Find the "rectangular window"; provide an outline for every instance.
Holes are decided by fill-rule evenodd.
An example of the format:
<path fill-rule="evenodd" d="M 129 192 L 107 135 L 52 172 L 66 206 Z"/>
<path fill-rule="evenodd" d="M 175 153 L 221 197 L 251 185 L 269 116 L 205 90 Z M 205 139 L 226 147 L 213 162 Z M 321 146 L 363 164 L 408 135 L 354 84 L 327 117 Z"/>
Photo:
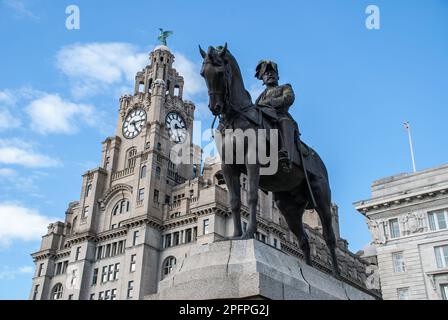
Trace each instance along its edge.
<path fill-rule="evenodd" d="M 404 272 L 406 271 L 404 257 L 403 252 L 396 252 L 392 254 L 392 258 L 393 262 L 394 272 Z"/>
<path fill-rule="evenodd" d="M 165 237 L 165 248 L 171 247 L 171 234 L 167 234 Z"/>
<path fill-rule="evenodd" d="M 120 263 L 116 263 L 115 266 L 114 271 L 114 275 L 113 279 L 116 280 L 118 280 L 119 274 Z"/>
<path fill-rule="evenodd" d="M 261 239 L 260 237 L 261 242 L 266 243 L 266 236 L 263 234 L 259 234 L 261 235 Z"/>
<path fill-rule="evenodd" d="M 398 219 L 396 218 L 389 220 L 389 222 L 390 234 L 391 238 L 395 238 L 400 237 L 400 232 Z"/>
<path fill-rule="evenodd" d="M 138 231 L 134 231 L 133 236 L 133 245 L 134 247 L 137 243 L 137 241 L 139 237 L 139 231 L 137 230 Z"/>
<path fill-rule="evenodd" d="M 116 300 L 117 298 L 116 299 L 117 289 L 112 289 L 111 292 L 111 300 Z"/>
<path fill-rule="evenodd" d="M 246 232 L 247 230 L 247 223 L 243 221 L 243 227 L 242 225 L 243 232 Z"/>
<path fill-rule="evenodd" d="M 153 201 L 154 203 L 158 203 L 159 201 L 159 192 L 156 188 L 154 191 Z"/>
<path fill-rule="evenodd" d="M 105 293 L 105 300 L 110 300 L 110 290 L 106 290 Z"/>
<path fill-rule="evenodd" d="M 132 256 L 131 254 L 130 270 L 130 272 L 135 272 L 136 268 L 136 254 L 133 254 Z"/>
<path fill-rule="evenodd" d="M 99 246 L 97 249 L 97 257 L 96 255 L 97 260 L 100 260 L 102 257 L 103 246 Z"/>
<path fill-rule="evenodd" d="M 62 273 L 62 263 L 60 262 L 61 263 L 57 263 L 56 275 L 58 275 Z"/>
<path fill-rule="evenodd" d="M 98 300 L 104 300 L 104 292 L 102 291 L 98 293 L 100 294 L 99 295 Z"/>
<path fill-rule="evenodd" d="M 38 277 L 42 276 L 43 269 L 44 263 L 40 263 L 39 266 L 38 273 Z"/>
<path fill-rule="evenodd" d="M 37 284 L 36 286 L 35 284 L 33 295 L 33 300 L 36 300 L 37 298 L 39 288 L 39 284 Z"/>
<path fill-rule="evenodd" d="M 165 198 L 165 204 L 170 204 L 171 202 L 170 196 L 168 195 L 166 195 Z"/>
<path fill-rule="evenodd" d="M 278 242 L 279 241 L 275 238 L 273 239 L 274 245 L 274 247 L 277 248 Z"/>
<path fill-rule="evenodd" d="M 95 268 L 93 272 L 92 282 L 92 286 L 97 284 L 98 274 L 98 270 L 99 272 L 98 268 Z"/>
<path fill-rule="evenodd" d="M 93 300 L 95 299 L 95 294 L 93 293 L 91 295 L 90 293 L 90 298 L 88 299 Z"/>
<path fill-rule="evenodd" d="M 76 251 L 75 260 L 76 261 L 78 261 L 80 257 L 81 249 L 81 247 L 77 247 Z"/>
<path fill-rule="evenodd" d="M 73 294 L 71 294 L 68 296 L 68 300 L 73 300 Z"/>
<path fill-rule="evenodd" d="M 111 230 L 116 229 L 117 225 L 116 224 L 112 224 L 111 229 L 113 229 Z"/>
<path fill-rule="evenodd" d="M 143 201 L 144 199 L 144 193 L 145 189 L 144 188 L 140 188 L 142 189 L 139 189 L 138 198 L 139 201 Z"/>
<path fill-rule="evenodd" d="M 205 219 L 203 222 L 203 234 L 208 234 L 209 232 L 209 219 Z"/>
<path fill-rule="evenodd" d="M 112 264 L 113 265 L 109 265 L 108 270 L 108 281 L 112 281 L 114 278 L 114 265 Z"/>
<path fill-rule="evenodd" d="M 447 229 L 448 214 L 447 210 L 439 210 L 441 211 L 437 211 L 428 213 L 428 217 L 430 229 L 433 231 Z"/>
<path fill-rule="evenodd" d="M 129 299 L 133 297 L 133 287 L 134 281 L 129 281 L 128 283 L 127 294 L 127 298 Z"/>
<path fill-rule="evenodd" d="M 173 235 L 173 244 L 174 246 L 179 245 L 179 239 L 180 241 L 179 232 L 175 232 Z"/>
<path fill-rule="evenodd" d="M 409 300 L 409 288 L 398 288 L 397 291 L 397 296 L 398 300 Z"/>
<path fill-rule="evenodd" d="M 105 255 L 106 259 L 108 257 L 110 257 L 111 251 L 111 244 L 107 244 L 106 247 L 106 251 Z"/>
<path fill-rule="evenodd" d="M 107 266 L 103 266 L 102 271 L 102 278 L 101 282 L 103 283 L 107 282 L 108 274 L 107 268 L 108 268 Z"/>
<path fill-rule="evenodd" d="M 113 256 L 117 255 L 117 242 L 114 242 L 112 245 L 112 253 L 111 255 Z"/>
<path fill-rule="evenodd" d="M 443 269 L 448 267 L 448 245 L 444 245 L 446 246 L 442 246 L 436 247 L 434 248 L 435 252 L 436 258 L 437 267 L 440 269 Z"/>
<path fill-rule="evenodd" d="M 186 232 L 185 238 L 185 242 L 188 243 L 192 242 L 192 229 L 187 229 Z"/>
<path fill-rule="evenodd" d="M 123 240 L 121 241 L 119 241 L 118 244 L 118 254 L 122 254 L 123 252 L 124 244 L 123 246 L 124 242 Z"/>
<path fill-rule="evenodd" d="M 442 295 L 442 299 L 444 300 L 448 300 L 448 284 L 443 284 L 441 285 L 440 286 Z"/>
<path fill-rule="evenodd" d="M 62 273 L 66 273 L 66 271 L 68 267 L 68 261 L 65 261 L 63 262 Z"/>

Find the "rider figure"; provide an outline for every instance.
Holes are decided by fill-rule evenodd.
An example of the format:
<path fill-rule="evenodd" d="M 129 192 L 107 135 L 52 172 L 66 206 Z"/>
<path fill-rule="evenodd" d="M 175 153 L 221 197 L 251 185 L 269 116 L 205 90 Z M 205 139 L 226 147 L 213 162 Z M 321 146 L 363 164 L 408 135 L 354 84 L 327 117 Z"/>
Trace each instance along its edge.
<path fill-rule="evenodd" d="M 257 64 L 255 77 L 263 82 L 266 88 L 256 101 L 256 105 L 266 114 L 277 121 L 280 137 L 279 162 L 286 172 L 292 169 L 292 159 L 290 153 L 294 150 L 298 132 L 298 127 L 292 116 L 288 112 L 291 105 L 293 104 L 295 97 L 293 90 L 290 84 L 278 85 L 279 78 L 277 65 L 274 61 L 262 60 Z"/>

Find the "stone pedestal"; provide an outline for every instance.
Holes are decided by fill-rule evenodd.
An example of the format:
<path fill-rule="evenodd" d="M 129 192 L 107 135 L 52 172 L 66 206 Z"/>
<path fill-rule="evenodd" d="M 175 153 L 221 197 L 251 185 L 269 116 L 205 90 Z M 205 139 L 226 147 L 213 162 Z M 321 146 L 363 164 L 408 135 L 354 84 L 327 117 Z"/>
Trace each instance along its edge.
<path fill-rule="evenodd" d="M 163 279 L 159 284 L 157 293 L 144 297 L 150 300 L 161 300 L 165 299 L 178 300 L 230 299 L 256 298 L 260 299 L 293 300 L 321 300 L 325 299 L 352 300 L 374 300 L 375 296 L 338 280 L 331 276 L 307 265 L 296 257 L 290 256 L 277 249 L 255 240 L 241 240 L 237 241 L 225 241 L 195 246 L 185 258 L 177 263 L 176 267 L 167 278 Z"/>

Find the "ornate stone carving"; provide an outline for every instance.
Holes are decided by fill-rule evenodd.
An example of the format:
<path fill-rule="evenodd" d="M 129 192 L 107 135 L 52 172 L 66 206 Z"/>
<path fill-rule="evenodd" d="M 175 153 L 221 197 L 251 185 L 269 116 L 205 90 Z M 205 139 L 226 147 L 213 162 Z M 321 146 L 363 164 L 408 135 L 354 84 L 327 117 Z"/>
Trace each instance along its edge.
<path fill-rule="evenodd" d="M 423 220 L 424 218 L 422 213 L 409 213 L 399 218 L 399 220 L 402 226 L 402 231 L 403 235 L 406 235 L 414 233 L 422 232 L 424 228 L 423 224 Z"/>
<path fill-rule="evenodd" d="M 375 244 L 383 244 L 387 241 L 386 240 L 384 232 L 384 222 L 382 221 L 379 222 L 375 220 L 368 220 L 367 223 Z"/>

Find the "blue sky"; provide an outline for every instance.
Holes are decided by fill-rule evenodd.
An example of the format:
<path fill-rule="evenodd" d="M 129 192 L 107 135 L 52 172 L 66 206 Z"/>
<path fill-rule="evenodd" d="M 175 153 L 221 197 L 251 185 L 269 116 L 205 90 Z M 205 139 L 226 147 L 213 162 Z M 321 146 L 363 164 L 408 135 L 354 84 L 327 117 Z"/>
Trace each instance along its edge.
<path fill-rule="evenodd" d="M 227 41 L 230 49 L 239 62 L 248 89 L 253 93 L 260 92 L 261 86 L 253 76 L 256 63 L 263 58 L 273 59 L 279 64 L 281 82 L 292 83 L 297 98 L 291 112 L 298 121 L 304 140 L 318 151 L 328 167 L 334 200 L 339 205 L 341 233 L 355 252 L 371 240 L 363 217 L 354 210 L 352 202 L 370 197 L 370 185 L 375 179 L 412 170 L 406 133 L 401 123 L 411 121 L 417 166 L 420 170 L 448 162 L 446 121 L 448 101 L 448 4 L 442 0 L 416 1 L 373 1 L 351 0 L 323 1 L 226 1 L 226 5 L 208 1 L 76 1 L 0 0 L 0 179 L 0 299 L 26 299 L 30 290 L 33 265 L 30 253 L 36 251 L 50 221 L 63 220 L 68 202 L 79 199 L 81 174 L 100 163 L 101 141 L 114 132 L 120 94 L 131 93 L 134 73 L 146 65 L 148 52 L 156 45 L 159 26 L 175 32 L 167 42 L 176 55 L 176 67 L 185 77 L 186 96 L 198 105 L 196 118 L 202 121 L 203 128 L 208 128 L 211 120 L 207 110 L 205 85 L 198 75 L 200 60 L 197 46 L 220 45 Z M 78 5 L 81 15 L 81 30 L 67 30 L 65 8 L 71 4 Z M 366 8 L 370 3 L 380 8 L 381 27 L 378 31 L 365 28 Z"/>

